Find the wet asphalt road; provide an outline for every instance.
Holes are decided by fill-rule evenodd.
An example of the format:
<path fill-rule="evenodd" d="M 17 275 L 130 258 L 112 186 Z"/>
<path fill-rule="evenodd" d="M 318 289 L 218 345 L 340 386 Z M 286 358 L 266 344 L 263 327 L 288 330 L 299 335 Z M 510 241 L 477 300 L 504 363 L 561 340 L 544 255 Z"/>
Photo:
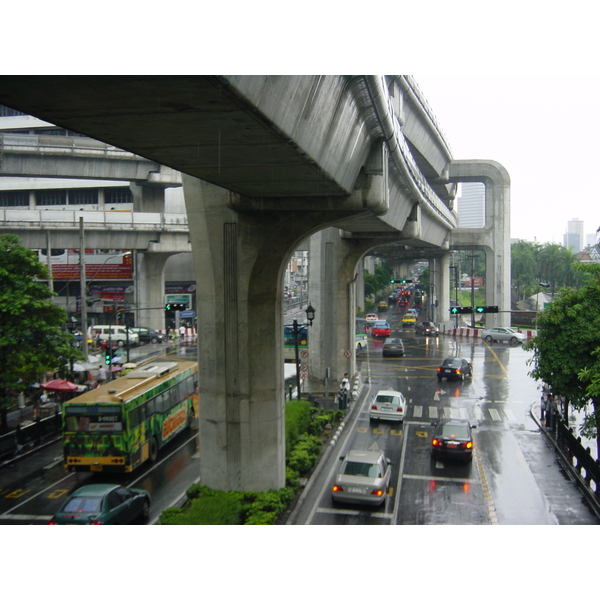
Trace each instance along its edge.
<path fill-rule="evenodd" d="M 391 310 L 387 317 L 392 327 L 392 337 L 397 333 L 403 338 L 406 351 L 404 358 L 382 358 L 381 341 L 370 338 L 368 353 L 361 358 L 359 367 L 366 382 L 361 399 L 346 422 L 342 436 L 328 456 L 328 464 L 317 474 L 290 522 L 294 524 L 394 524 L 409 525 L 432 524 L 514 524 L 519 525 L 598 524 L 598 520 L 584 502 L 581 493 L 563 471 L 530 413 L 532 406 L 541 396 L 537 383 L 528 377 L 527 354 L 521 346 L 497 343 L 490 346 L 481 341 L 443 336 L 432 338 L 415 335 L 412 328 L 402 330 L 399 313 Z M 379 508 L 333 505 L 329 490 L 341 456 L 351 449 L 381 448 L 393 462 L 392 482 L 385 503 Z M 443 417 L 465 418 L 474 424 L 475 453 L 472 462 L 466 464 L 431 460 L 430 447 L 434 421 Z M 408 400 L 408 410 L 404 423 L 381 421 L 371 425 L 368 416 L 369 400 L 379 389 L 400 390 Z M 463 382 L 437 381 L 436 368 L 448 356 L 462 356 L 474 364 L 474 377 Z"/>

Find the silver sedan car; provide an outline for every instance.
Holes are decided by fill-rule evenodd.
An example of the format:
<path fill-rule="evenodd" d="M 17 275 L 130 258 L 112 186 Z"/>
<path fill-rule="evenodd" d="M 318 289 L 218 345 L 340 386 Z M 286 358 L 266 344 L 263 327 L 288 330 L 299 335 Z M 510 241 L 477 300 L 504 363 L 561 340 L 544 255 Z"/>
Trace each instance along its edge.
<path fill-rule="evenodd" d="M 391 463 L 385 456 L 384 451 L 350 450 L 345 457 L 339 457 L 342 462 L 332 487 L 332 498 L 333 502 L 356 503 L 374 505 L 379 505 L 383 503 L 387 494 L 391 476 Z"/>
<path fill-rule="evenodd" d="M 526 336 L 522 333 L 508 327 L 494 327 L 487 330 L 484 330 L 481 335 L 486 342 L 490 343 L 494 341 L 508 341 L 515 344 L 524 342 L 526 340 Z"/>

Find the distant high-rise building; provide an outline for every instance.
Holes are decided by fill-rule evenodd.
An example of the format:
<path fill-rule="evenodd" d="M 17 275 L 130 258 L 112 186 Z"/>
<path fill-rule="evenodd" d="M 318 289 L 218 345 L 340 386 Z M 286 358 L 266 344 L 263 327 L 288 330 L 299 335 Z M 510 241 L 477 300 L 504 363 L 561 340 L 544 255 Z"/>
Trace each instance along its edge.
<path fill-rule="evenodd" d="M 584 223 L 576 218 L 569 221 L 567 225 L 567 232 L 564 237 L 564 246 L 572 250 L 573 253 L 578 253 L 583 249 L 584 235 L 583 229 Z"/>
<path fill-rule="evenodd" d="M 485 223 L 485 184 L 478 182 L 463 182 L 460 184 L 461 190 L 457 202 L 458 226 L 461 228 L 482 228 Z"/>

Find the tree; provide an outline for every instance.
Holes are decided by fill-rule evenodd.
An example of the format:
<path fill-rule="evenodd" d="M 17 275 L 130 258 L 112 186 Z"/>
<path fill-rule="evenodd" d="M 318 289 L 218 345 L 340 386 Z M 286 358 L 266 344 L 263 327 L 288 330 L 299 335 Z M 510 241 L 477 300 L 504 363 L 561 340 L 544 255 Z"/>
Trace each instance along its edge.
<path fill-rule="evenodd" d="M 6 415 L 9 408 L 15 405 L 17 394 L 29 388 L 46 371 L 63 371 L 70 360 L 81 358 L 83 354 L 72 345 L 73 336 L 62 329 L 67 319 L 65 311 L 49 300 L 54 294 L 45 282 L 39 280 L 48 278 L 48 270 L 38 259 L 36 253 L 20 245 L 17 235 L 5 234 L 0 236 L 0 356 L 1 360 L 0 379 L 0 431 L 7 430 Z"/>
<path fill-rule="evenodd" d="M 364 274 L 364 291 L 365 297 L 369 297 L 373 296 L 380 291 L 387 288 L 390 284 L 390 279 L 393 278 L 393 271 L 384 262 L 384 266 L 376 264 L 374 269 L 375 273 L 371 274 L 366 270 Z"/>
<path fill-rule="evenodd" d="M 564 397 L 567 403 L 578 409 L 585 408 L 591 400 L 594 409 L 593 413 L 585 417 L 582 430 L 588 437 L 595 438 L 600 451 L 600 440 L 598 428 L 599 419 L 598 410 L 600 399 L 599 393 L 600 367 L 598 355 L 600 347 L 600 265 L 578 265 L 576 269 L 587 276 L 587 284 L 578 289 L 561 289 L 550 305 L 538 315 L 538 334 L 523 346 L 533 352 L 533 356 L 528 363 L 534 365 L 530 375 L 549 384 L 553 393 Z"/>

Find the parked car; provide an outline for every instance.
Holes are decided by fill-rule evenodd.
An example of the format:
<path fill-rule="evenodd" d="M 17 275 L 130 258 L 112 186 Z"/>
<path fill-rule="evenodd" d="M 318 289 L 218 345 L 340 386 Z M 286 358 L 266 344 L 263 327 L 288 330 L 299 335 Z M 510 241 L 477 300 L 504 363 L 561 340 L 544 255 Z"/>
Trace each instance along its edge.
<path fill-rule="evenodd" d="M 373 337 L 388 337 L 391 332 L 390 326 L 387 321 L 379 320 L 373 324 L 371 332 Z"/>
<path fill-rule="evenodd" d="M 150 501 L 150 496 L 146 490 L 126 487 L 114 484 L 94 484 L 81 487 L 71 494 L 48 524 L 57 525 L 73 524 L 78 525 L 129 524 L 137 520 L 146 521 L 149 515 Z"/>
<path fill-rule="evenodd" d="M 140 344 L 141 343 L 152 343 L 150 344 L 163 343 L 166 339 L 166 335 L 155 330 L 151 328 L 141 327 L 132 327 L 130 330 L 138 334 Z"/>
<path fill-rule="evenodd" d="M 387 494 L 391 476 L 391 463 L 386 457 L 383 451 L 355 450 L 350 450 L 345 457 L 340 457 L 342 463 L 335 478 L 332 488 L 332 500 L 336 502 L 355 503 L 380 505 L 384 502 Z"/>
<path fill-rule="evenodd" d="M 406 413 L 406 400 L 401 392 L 393 390 L 379 390 L 372 401 L 369 414 L 370 420 L 390 420 L 403 421 Z"/>
<path fill-rule="evenodd" d="M 428 336 L 439 336 L 439 328 L 433 322 L 427 321 L 417 321 L 415 324 L 415 333 L 419 333 Z"/>
<path fill-rule="evenodd" d="M 121 347 L 129 344 L 129 346 L 136 346 L 139 342 L 139 336 L 131 329 L 121 325 L 93 325 L 88 330 L 88 336 L 94 340 L 107 341 L 110 339 L 111 345 L 115 344 Z"/>
<path fill-rule="evenodd" d="M 481 335 L 486 342 L 491 343 L 494 341 L 508 341 L 515 344 L 524 342 L 526 340 L 526 336 L 522 333 L 507 327 L 494 327 L 487 330 L 484 330 Z"/>
<path fill-rule="evenodd" d="M 412 314 L 409 313 L 405 314 L 402 320 L 402 326 L 405 327 L 409 327 L 414 326 L 416 322 L 416 317 Z"/>
<path fill-rule="evenodd" d="M 382 357 L 393 356 L 404 356 L 405 352 L 403 340 L 399 338 L 387 338 L 384 342 L 382 350 Z"/>
<path fill-rule="evenodd" d="M 432 453 L 432 458 L 457 458 L 469 461 L 472 457 L 474 442 L 472 434 L 472 429 L 476 427 L 468 422 L 470 421 L 459 419 L 443 419 L 434 424 L 435 428 L 432 439 L 431 449 Z"/>
<path fill-rule="evenodd" d="M 374 313 L 370 313 L 365 316 L 365 319 L 367 326 L 372 326 L 378 319 L 379 321 L 379 316 Z"/>
<path fill-rule="evenodd" d="M 466 377 L 473 377 L 473 371 L 472 364 L 464 358 L 455 358 L 451 357 L 445 359 L 437 369 L 437 376 L 440 381 L 445 377 L 448 380 L 455 379 L 464 381 Z"/>

